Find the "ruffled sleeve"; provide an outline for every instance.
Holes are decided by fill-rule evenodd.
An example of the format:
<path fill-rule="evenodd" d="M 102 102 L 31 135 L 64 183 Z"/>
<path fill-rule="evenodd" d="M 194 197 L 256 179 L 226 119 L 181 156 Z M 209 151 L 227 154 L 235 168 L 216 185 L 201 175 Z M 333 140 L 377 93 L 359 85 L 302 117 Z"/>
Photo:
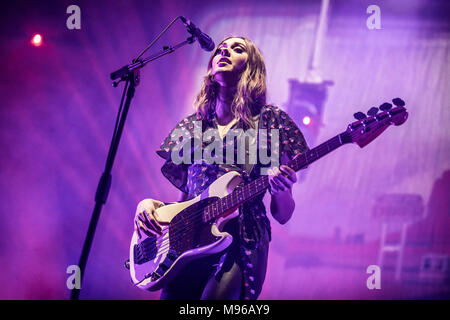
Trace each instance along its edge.
<path fill-rule="evenodd" d="M 192 154 L 194 150 L 195 142 L 194 144 L 195 135 L 199 131 L 193 130 L 200 124 L 196 114 L 193 114 L 181 120 L 171 131 L 156 151 L 157 154 L 165 160 L 165 162 L 161 168 L 162 174 L 176 187 L 183 192 L 188 193 L 187 186 L 187 174 L 189 165 L 192 163 Z M 187 150 L 186 157 L 182 152 Z M 190 159 L 187 162 L 186 159 Z"/>
<path fill-rule="evenodd" d="M 266 106 L 262 111 L 262 127 L 269 129 L 279 129 L 279 152 L 280 160 L 285 153 L 291 161 L 296 155 L 301 154 L 309 150 L 309 148 L 303 134 L 296 124 L 286 112 L 275 106 Z"/>

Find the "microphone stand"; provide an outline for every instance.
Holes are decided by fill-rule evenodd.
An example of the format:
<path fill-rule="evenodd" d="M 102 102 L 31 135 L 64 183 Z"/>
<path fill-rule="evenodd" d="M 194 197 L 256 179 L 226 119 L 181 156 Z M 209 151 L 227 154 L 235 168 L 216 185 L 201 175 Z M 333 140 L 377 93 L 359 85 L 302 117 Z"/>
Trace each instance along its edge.
<path fill-rule="evenodd" d="M 135 59 L 132 63 L 121 68 L 113 72 L 110 76 L 111 80 L 115 80 L 120 78 L 120 80 L 112 83 L 115 88 L 120 81 L 126 81 L 117 119 L 120 121 L 116 125 L 107 158 L 104 171 L 101 176 L 97 189 L 95 197 L 95 204 L 80 258 L 78 265 L 80 269 L 80 283 L 82 283 L 89 254 L 102 207 L 106 202 L 109 192 L 111 184 L 111 172 L 125 123 L 132 99 L 135 93 L 135 89 L 138 85 L 140 81 L 140 71 L 146 64 L 170 53 L 187 44 L 192 44 L 196 39 L 191 36 L 184 41 L 174 46 L 164 46 L 163 50 L 145 59 Z M 78 300 L 81 289 L 73 288 L 71 292 L 71 300 Z M 126 100 L 121 115 L 122 105 L 126 94 Z"/>

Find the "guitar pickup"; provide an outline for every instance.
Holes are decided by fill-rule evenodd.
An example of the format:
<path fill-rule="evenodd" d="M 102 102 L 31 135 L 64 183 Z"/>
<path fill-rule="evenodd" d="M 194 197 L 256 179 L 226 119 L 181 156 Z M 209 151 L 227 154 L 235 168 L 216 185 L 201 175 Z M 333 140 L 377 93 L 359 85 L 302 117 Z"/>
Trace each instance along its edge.
<path fill-rule="evenodd" d="M 168 260 L 171 264 L 178 258 L 178 255 L 175 250 L 171 249 L 170 249 L 164 260 L 164 261 Z"/>
<path fill-rule="evenodd" d="M 149 275 L 146 276 L 145 278 L 146 278 L 150 277 L 151 279 L 151 281 L 155 281 L 159 279 L 160 277 L 161 279 L 161 275 L 159 274 L 155 271 L 153 272 Z"/>
<path fill-rule="evenodd" d="M 160 263 L 158 267 L 151 275 L 151 280 L 154 281 L 160 278 L 169 268 L 171 264 L 169 265 L 165 264 L 165 262 L 161 263 Z"/>

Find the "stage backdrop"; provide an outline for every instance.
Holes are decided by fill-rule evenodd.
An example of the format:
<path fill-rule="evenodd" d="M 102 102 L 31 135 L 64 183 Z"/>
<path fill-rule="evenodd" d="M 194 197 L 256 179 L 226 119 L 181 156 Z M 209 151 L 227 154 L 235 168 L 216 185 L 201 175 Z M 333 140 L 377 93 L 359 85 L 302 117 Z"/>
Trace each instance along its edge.
<path fill-rule="evenodd" d="M 364 150 L 355 145 L 344 146 L 306 169 L 294 189 L 296 208 L 291 220 L 283 227 L 270 217 L 273 231 L 267 275 L 260 299 L 388 299 L 448 297 L 449 269 L 424 268 L 424 261 L 447 261 L 450 253 L 449 224 L 450 117 L 449 74 L 449 44 L 448 5 L 443 1 L 377 1 L 381 11 L 381 29 L 370 30 L 366 23 L 371 14 L 366 12 L 371 1 L 331 1 L 318 71 L 325 80 L 332 81 L 324 107 L 321 127 L 315 145 L 345 130 L 355 114 L 400 96 L 406 102 L 410 118 L 403 126 L 390 128 Z M 252 39 L 264 54 L 268 75 L 268 101 L 289 112 L 300 126 L 301 119 L 288 109 L 289 78 L 304 82 L 320 9 L 320 1 L 103 1 L 19 1 L 2 9 L 0 148 L 0 262 L 2 266 L 0 299 L 69 299 L 70 293 L 66 285 L 68 266 L 77 264 L 94 205 L 94 195 L 111 139 L 123 85 L 113 89 L 108 74 L 130 62 L 177 15 L 187 16 L 218 43 L 224 36 L 241 35 Z M 175 202 L 179 193 L 159 172 L 163 161 L 154 153 L 171 128 L 193 110 L 192 103 L 203 79 L 209 54 L 194 43 L 148 65 L 143 71 L 129 114 L 114 166 L 111 191 L 102 212 L 89 259 L 80 299 L 158 299 L 160 294 L 140 291 L 133 286 L 123 263 L 127 259 L 136 205 L 146 197 Z M 373 215 L 378 197 L 384 194 L 398 194 L 420 200 L 423 209 L 408 228 L 400 277 L 396 278 L 396 257 L 387 257 L 381 267 L 381 289 L 368 290 L 366 267 L 378 264 L 383 223 Z M 184 40 L 188 35 L 183 25 L 178 21 L 156 44 L 149 53 Z M 81 10 L 81 30 L 67 29 L 67 6 L 77 4 Z M 388 225 L 387 234 L 398 238 L 402 224 Z M 33 33 L 43 34 L 43 44 L 38 47 L 30 45 Z M 409 210 L 400 203 L 397 213 Z"/>

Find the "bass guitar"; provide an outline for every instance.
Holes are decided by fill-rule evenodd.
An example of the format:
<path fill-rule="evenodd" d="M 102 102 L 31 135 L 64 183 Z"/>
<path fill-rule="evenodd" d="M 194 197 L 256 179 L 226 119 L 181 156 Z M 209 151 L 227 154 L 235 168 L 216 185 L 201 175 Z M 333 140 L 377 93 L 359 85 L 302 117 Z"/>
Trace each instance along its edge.
<path fill-rule="evenodd" d="M 221 231 L 227 222 L 238 216 L 238 208 L 245 202 L 266 191 L 269 185 L 268 175 L 262 176 L 246 185 L 241 186 L 242 178 L 238 172 L 231 171 L 217 179 L 202 193 L 191 200 L 177 203 L 169 204 L 156 209 L 158 220 L 163 227 L 161 235 L 145 236 L 139 237 L 136 231 L 132 234 L 129 259 L 127 263 L 133 283 L 140 289 L 154 291 L 159 290 L 168 282 L 191 260 L 210 255 L 223 251 L 232 243 L 232 237 L 229 233 Z M 384 103 L 378 108 L 371 108 L 366 116 L 363 112 L 354 113 L 356 121 L 348 125 L 346 131 L 339 134 L 316 147 L 304 153 L 297 156 L 286 165 L 297 171 L 307 166 L 346 143 L 355 143 L 362 148 L 379 136 L 382 132 L 392 124 L 397 126 L 403 124 L 407 120 L 408 114 L 404 103 L 400 98 L 392 99 L 395 107 L 388 103 Z"/>

